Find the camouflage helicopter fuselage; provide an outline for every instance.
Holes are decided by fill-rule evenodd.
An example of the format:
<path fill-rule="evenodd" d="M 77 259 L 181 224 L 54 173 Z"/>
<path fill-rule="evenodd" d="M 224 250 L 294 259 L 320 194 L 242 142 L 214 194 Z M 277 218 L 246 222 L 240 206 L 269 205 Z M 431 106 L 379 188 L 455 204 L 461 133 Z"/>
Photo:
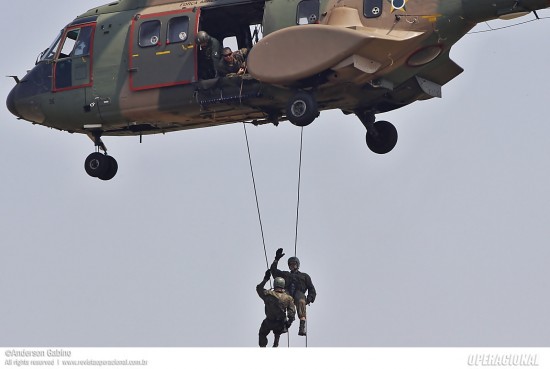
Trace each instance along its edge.
<path fill-rule="evenodd" d="M 335 109 L 357 114 L 373 138 L 377 136 L 373 115 L 402 107 L 415 101 L 441 96 L 441 87 L 464 71 L 448 57 L 451 47 L 479 22 L 500 18 L 511 18 L 550 6 L 550 0 L 200 0 L 182 1 L 160 0 L 121 0 L 114 3 L 92 9 L 78 17 L 63 29 L 55 43 L 42 54 L 35 67 L 14 87 L 7 100 L 8 110 L 22 119 L 61 130 L 94 135 L 97 145 L 102 135 L 140 135 L 211 126 L 236 122 L 275 123 L 287 119 L 298 125 L 308 125 L 322 110 Z M 198 30 L 204 30 L 224 44 L 231 38 L 237 47 L 249 49 L 246 74 L 199 80 L 198 46 L 195 41 Z M 396 132 L 383 147 L 372 151 L 383 153 L 391 151 L 397 139 Z M 80 38 L 88 42 L 77 52 Z"/>

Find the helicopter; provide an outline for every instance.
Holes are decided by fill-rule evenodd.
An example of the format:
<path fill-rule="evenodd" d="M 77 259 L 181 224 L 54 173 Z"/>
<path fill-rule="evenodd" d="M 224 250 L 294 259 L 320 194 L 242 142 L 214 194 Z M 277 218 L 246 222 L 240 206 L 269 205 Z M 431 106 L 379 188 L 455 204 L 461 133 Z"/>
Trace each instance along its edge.
<path fill-rule="evenodd" d="M 398 135 L 395 126 L 388 121 L 376 121 L 376 115 L 403 107 L 414 102 L 442 96 L 442 87 L 464 71 L 449 57 L 451 47 L 479 23 L 495 19 L 512 19 L 550 7 L 550 0 L 194 0 L 119 0 L 87 11 L 62 28 L 50 46 L 40 53 L 33 68 L 22 79 L 12 75 L 16 83 L 7 98 L 7 108 L 19 119 L 64 131 L 89 135 L 96 149 L 85 159 L 84 166 L 88 175 L 104 180 L 111 180 L 117 173 L 118 163 L 107 151 L 102 136 L 140 136 L 240 122 L 257 125 L 287 121 L 301 127 L 311 124 L 323 110 L 339 109 L 345 114 L 355 114 L 366 129 L 366 145 L 375 154 L 387 154 L 397 145 Z M 231 44 L 247 51 L 245 72 L 241 74 L 206 75 L 197 36 L 202 32 L 225 46 Z"/>

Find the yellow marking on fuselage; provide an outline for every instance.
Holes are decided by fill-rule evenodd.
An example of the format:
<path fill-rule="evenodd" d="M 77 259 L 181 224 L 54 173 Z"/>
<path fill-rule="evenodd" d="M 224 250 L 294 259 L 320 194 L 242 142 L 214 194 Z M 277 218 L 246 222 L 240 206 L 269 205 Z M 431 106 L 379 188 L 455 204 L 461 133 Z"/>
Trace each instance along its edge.
<path fill-rule="evenodd" d="M 421 16 L 421 18 L 428 20 L 428 21 L 433 23 L 437 21 L 437 18 L 441 17 L 441 14 L 434 14 L 436 15 L 431 15 Z"/>

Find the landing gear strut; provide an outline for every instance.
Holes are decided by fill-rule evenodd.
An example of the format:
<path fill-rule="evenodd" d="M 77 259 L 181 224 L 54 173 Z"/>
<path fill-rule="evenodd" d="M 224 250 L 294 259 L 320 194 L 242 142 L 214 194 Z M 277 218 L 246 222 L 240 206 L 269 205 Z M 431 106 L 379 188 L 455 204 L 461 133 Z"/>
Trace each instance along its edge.
<path fill-rule="evenodd" d="M 94 141 L 96 147 L 96 151 L 90 154 L 85 160 L 84 167 L 88 175 L 98 178 L 105 181 L 112 179 L 116 175 L 118 168 L 117 161 L 112 156 L 108 156 L 106 147 L 101 139 L 101 132 L 93 132 L 91 137 Z M 99 152 L 100 148 L 105 154 Z"/>
<path fill-rule="evenodd" d="M 367 130 L 366 137 L 366 141 L 367 145 L 372 152 L 379 154 L 385 154 L 391 151 L 396 145 L 398 138 L 398 134 L 395 127 L 392 123 L 385 121 L 381 121 L 375 122 L 375 117 L 373 113 L 369 112 L 356 112 L 356 114 Z"/>

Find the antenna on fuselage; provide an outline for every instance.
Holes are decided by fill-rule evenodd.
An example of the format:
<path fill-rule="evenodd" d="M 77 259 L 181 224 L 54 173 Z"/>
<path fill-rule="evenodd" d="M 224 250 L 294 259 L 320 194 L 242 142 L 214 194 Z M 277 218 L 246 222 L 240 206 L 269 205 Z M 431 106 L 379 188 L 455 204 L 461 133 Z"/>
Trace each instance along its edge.
<path fill-rule="evenodd" d="M 14 75 L 6 76 L 9 78 L 13 78 L 15 81 L 17 85 L 18 83 L 19 85 L 20 81 L 19 77 Z"/>

